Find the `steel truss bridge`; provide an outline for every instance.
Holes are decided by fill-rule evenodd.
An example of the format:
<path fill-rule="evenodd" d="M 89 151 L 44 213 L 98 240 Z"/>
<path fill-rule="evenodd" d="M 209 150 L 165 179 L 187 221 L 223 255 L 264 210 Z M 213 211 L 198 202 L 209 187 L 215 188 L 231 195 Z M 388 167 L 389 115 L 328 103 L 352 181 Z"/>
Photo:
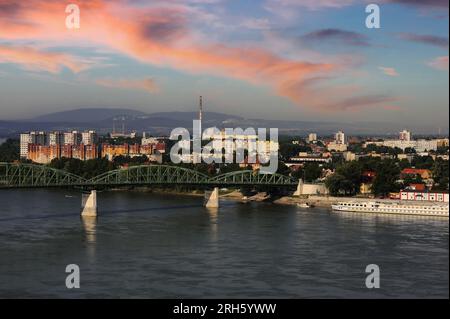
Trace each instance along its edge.
<path fill-rule="evenodd" d="M 90 179 L 86 179 L 82 177 L 69 173 L 63 170 L 54 169 L 44 165 L 24 164 L 0 163 L 0 188 L 36 188 L 59 187 L 86 187 L 93 188 L 98 187 L 131 186 L 162 185 L 178 185 L 216 187 L 235 186 L 239 187 L 248 186 L 262 186 L 290 188 L 298 185 L 298 180 L 290 177 L 279 174 L 261 174 L 249 170 L 237 171 L 211 177 L 197 171 L 181 167 L 164 165 L 156 165 L 134 166 L 124 169 L 119 169 L 107 172 Z"/>

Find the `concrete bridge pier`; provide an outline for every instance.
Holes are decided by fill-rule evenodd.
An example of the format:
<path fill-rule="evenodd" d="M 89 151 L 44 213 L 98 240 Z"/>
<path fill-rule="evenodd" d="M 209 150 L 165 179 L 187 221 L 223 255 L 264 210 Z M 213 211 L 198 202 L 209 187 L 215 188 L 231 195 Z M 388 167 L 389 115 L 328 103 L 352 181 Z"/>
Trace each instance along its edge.
<path fill-rule="evenodd" d="M 97 197 L 96 190 L 92 190 L 89 194 L 82 194 L 82 202 L 81 207 L 82 211 L 81 212 L 81 216 L 86 217 L 96 217 L 97 215 Z"/>
<path fill-rule="evenodd" d="M 205 191 L 204 206 L 208 208 L 219 208 L 219 188 L 217 187 L 215 187 L 213 191 Z"/>
<path fill-rule="evenodd" d="M 294 193 L 293 196 L 299 196 L 303 194 L 303 184 L 304 184 L 302 179 L 299 179 L 298 186 L 297 184 L 297 189 Z"/>

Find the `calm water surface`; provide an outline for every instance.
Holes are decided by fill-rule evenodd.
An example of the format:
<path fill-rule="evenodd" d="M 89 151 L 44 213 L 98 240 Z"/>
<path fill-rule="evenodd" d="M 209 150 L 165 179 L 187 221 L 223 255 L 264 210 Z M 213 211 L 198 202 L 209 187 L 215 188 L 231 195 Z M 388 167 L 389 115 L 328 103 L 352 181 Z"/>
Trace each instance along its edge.
<path fill-rule="evenodd" d="M 79 215 L 81 199 L 78 192 L 58 190 L 0 190 L 0 298 L 18 297 L 107 298 L 113 297 L 136 298 L 278 298 L 369 298 L 430 297 L 449 298 L 449 219 L 435 218 L 378 216 L 361 214 L 333 213 L 325 209 L 300 209 L 296 207 L 262 203 L 244 204 L 223 200 L 220 210 L 209 210 L 202 207 L 202 198 L 132 192 L 99 192 L 99 219 L 81 219 Z M 381 270 L 381 288 L 376 290 L 365 289 L 365 267 L 369 264 L 378 264 Z M 69 264 L 78 264 L 81 270 L 81 288 L 69 290 L 65 286 L 65 267 Z"/>

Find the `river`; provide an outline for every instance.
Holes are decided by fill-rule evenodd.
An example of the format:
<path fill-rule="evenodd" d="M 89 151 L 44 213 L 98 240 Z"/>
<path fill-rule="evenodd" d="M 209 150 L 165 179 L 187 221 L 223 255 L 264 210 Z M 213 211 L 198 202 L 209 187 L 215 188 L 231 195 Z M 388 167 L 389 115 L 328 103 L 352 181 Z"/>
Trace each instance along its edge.
<path fill-rule="evenodd" d="M 202 207 L 202 198 L 166 194 L 162 195 L 140 192 L 103 192 L 98 194 L 99 215 L 97 219 L 81 219 L 79 215 L 81 199 L 79 192 L 60 190 L 0 190 L 0 298 L 51 298 L 215 298 L 449 298 L 449 219 L 436 218 L 337 213 L 317 208 L 309 209 L 265 203 L 241 203 L 222 200 L 220 210 L 210 210 Z M 365 267 L 370 264 L 377 264 L 380 269 L 380 289 L 368 289 L 365 285 Z M 67 289 L 65 268 L 69 263 L 80 266 L 80 289 Z"/>

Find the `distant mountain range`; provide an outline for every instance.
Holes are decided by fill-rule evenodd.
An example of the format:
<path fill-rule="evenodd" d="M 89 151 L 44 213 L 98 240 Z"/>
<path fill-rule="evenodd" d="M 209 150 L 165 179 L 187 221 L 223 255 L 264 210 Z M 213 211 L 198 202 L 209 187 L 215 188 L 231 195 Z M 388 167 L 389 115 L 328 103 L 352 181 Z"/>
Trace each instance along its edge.
<path fill-rule="evenodd" d="M 111 132 L 114 125 L 117 131 L 121 131 L 123 124 L 126 131 L 146 132 L 154 135 L 169 134 L 172 129 L 179 127 L 192 128 L 192 120 L 198 118 L 198 112 L 168 112 L 146 113 L 130 109 L 90 108 L 83 108 L 74 110 L 52 113 L 21 121 L 6 121 L 0 120 L 0 136 L 14 136 L 21 132 L 33 130 L 42 130 L 46 131 L 55 130 L 79 130 L 94 129 L 101 133 Z M 332 134 L 338 130 L 342 129 L 348 134 L 367 135 L 365 134 L 379 135 L 397 134 L 403 127 L 397 124 L 368 122 L 350 123 L 324 122 L 290 121 L 255 119 L 248 119 L 237 116 L 212 112 L 205 112 L 203 116 L 203 127 L 233 128 L 240 127 L 244 129 L 249 127 L 260 128 L 279 128 L 280 134 L 299 135 L 305 135 L 310 132 L 315 132 L 322 135 Z M 424 134 L 432 133 L 431 128 L 415 128 L 414 133 Z"/>

